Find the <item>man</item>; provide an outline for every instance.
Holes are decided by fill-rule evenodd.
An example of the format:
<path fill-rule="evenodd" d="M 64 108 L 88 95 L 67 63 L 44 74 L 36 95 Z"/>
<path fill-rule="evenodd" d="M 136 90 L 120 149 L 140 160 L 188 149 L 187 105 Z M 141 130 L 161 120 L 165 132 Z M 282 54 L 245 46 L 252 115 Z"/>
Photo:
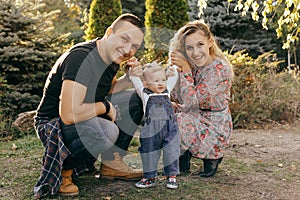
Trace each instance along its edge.
<path fill-rule="evenodd" d="M 72 181 L 71 177 L 75 169 L 81 169 L 82 164 L 91 163 L 102 152 L 101 176 L 112 179 L 116 178 L 125 179 L 139 179 L 142 175 L 142 171 L 133 170 L 126 165 L 121 158 L 125 155 L 134 133 L 143 115 L 141 101 L 134 92 L 120 92 L 132 85 L 127 74 L 116 80 L 116 74 L 122 62 L 128 60 L 127 65 L 131 67 L 130 73 L 137 76 L 141 75 L 142 71 L 140 64 L 134 56 L 143 41 L 144 31 L 142 22 L 135 16 L 131 14 L 123 14 L 117 18 L 107 30 L 102 38 L 78 44 L 73 47 L 59 58 L 50 73 L 45 84 L 44 93 L 35 118 L 35 128 L 45 148 L 42 171 L 38 182 L 34 188 L 35 198 L 39 198 L 44 194 L 45 186 L 49 187 L 52 195 L 59 191 L 61 195 L 74 196 L 79 194 L 78 188 Z M 116 120 L 116 103 L 120 110 L 120 119 Z"/>

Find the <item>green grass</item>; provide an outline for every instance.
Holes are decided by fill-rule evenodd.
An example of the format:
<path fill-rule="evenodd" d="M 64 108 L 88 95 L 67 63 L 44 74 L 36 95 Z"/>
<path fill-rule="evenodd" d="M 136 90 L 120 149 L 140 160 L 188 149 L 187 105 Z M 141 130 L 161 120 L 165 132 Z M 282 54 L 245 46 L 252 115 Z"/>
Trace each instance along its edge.
<path fill-rule="evenodd" d="M 33 187 L 39 175 L 41 165 L 41 161 L 43 150 L 42 145 L 38 138 L 34 136 L 26 136 L 26 137 L 13 141 L 5 142 L 1 142 L 0 149 L 0 165 L 1 171 L 0 173 L 1 189 L 0 199 L 28 199 L 32 198 L 33 192 Z M 16 150 L 11 149 L 14 143 L 17 147 Z"/>
<path fill-rule="evenodd" d="M 227 156 L 223 161 L 219 168 L 218 172 L 214 178 L 203 179 L 195 175 L 178 177 L 179 187 L 177 190 L 170 190 L 165 187 L 165 180 L 159 180 L 155 187 L 147 189 L 138 189 L 133 186 L 135 182 L 121 181 L 112 181 L 95 178 L 94 174 L 86 174 L 80 177 L 74 179 L 75 184 L 80 188 L 80 195 L 75 198 L 69 198 L 58 195 L 54 196 L 49 196 L 45 199 L 97 199 L 112 200 L 117 199 L 126 200 L 155 199 L 153 200 L 168 199 L 187 199 L 191 200 L 206 199 L 260 199 L 262 194 L 266 192 L 272 193 L 269 199 L 271 199 L 280 193 L 282 187 L 286 187 L 287 182 L 291 186 L 299 183 L 298 177 L 294 175 L 295 171 L 289 170 L 291 166 L 299 166 L 299 161 L 296 161 L 291 164 L 287 161 L 279 160 L 247 163 L 241 158 Z M 23 200 L 32 199 L 33 195 L 33 188 L 39 176 L 43 151 L 42 144 L 36 136 L 27 136 L 13 141 L 5 142 L 0 142 L 0 200 L 20 199 Z M 202 169 L 202 161 L 197 159 L 192 159 L 192 171 L 196 172 Z M 134 154 L 133 158 L 139 158 L 136 150 L 137 146 L 133 146 L 129 149 Z M 101 162 L 97 161 L 95 167 L 99 168 Z M 276 165 L 282 161 L 283 167 L 281 168 Z M 13 143 L 17 146 L 16 150 L 12 150 Z M 235 149 L 234 151 L 237 155 L 240 149 Z M 127 163 L 132 164 L 133 160 Z"/>

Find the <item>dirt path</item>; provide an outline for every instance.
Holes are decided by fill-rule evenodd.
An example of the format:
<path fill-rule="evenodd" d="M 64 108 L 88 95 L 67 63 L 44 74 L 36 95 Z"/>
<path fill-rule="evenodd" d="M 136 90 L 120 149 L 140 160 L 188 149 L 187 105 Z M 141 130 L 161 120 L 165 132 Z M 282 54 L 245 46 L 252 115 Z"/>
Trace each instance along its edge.
<path fill-rule="evenodd" d="M 226 175 L 234 177 L 238 177 L 239 186 L 236 187 L 236 195 L 231 192 L 232 197 L 237 196 L 233 199 L 251 199 L 281 199 L 296 200 L 300 199 L 300 120 L 295 125 L 279 125 L 273 128 L 266 130 L 235 130 L 232 136 L 231 145 L 226 151 L 226 156 L 241 162 L 245 164 L 246 169 L 245 173 L 241 173 L 237 176 L 234 175 L 228 168 L 224 167 L 223 169 Z"/>
<path fill-rule="evenodd" d="M 242 200 L 254 200 L 258 199 L 269 200 L 300 200 L 300 120 L 295 123 L 290 125 L 277 125 L 268 129 L 248 130 L 235 129 L 231 138 L 230 145 L 226 148 L 224 160 L 220 166 L 219 170 L 215 177 L 211 179 L 201 179 L 196 175 L 191 175 L 187 177 L 180 177 L 179 179 L 187 188 L 191 184 L 199 184 L 205 187 L 211 187 L 216 188 L 215 194 L 208 193 L 207 199 Z M 202 162 L 196 159 L 192 159 L 192 170 L 195 174 L 202 169 Z M 138 159 L 136 155 L 130 155 L 125 159 L 130 163 L 140 167 L 140 163 L 135 163 Z M 183 199 L 197 199 L 192 194 L 189 198 L 185 197 Z M 201 189 L 197 189 L 202 193 Z"/>

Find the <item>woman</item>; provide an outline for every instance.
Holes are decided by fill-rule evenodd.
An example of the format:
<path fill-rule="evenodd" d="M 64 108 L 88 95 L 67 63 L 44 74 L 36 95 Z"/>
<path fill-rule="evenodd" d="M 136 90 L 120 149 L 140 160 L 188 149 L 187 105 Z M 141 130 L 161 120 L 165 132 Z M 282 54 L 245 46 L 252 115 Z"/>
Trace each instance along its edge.
<path fill-rule="evenodd" d="M 178 66 L 179 76 L 179 80 L 177 86 L 172 95 L 176 102 L 175 109 L 181 111 L 177 113 L 179 130 L 181 137 L 181 147 L 184 153 L 180 158 L 180 172 L 188 172 L 190 169 L 190 160 L 191 156 L 197 158 L 202 159 L 204 164 L 204 171 L 199 174 L 203 178 L 214 176 L 223 157 L 222 149 L 229 142 L 229 138 L 232 131 L 232 120 L 229 108 L 230 90 L 233 77 L 232 67 L 227 59 L 217 44 L 208 26 L 201 19 L 188 23 L 178 30 L 171 42 L 170 47 L 170 64 Z"/>

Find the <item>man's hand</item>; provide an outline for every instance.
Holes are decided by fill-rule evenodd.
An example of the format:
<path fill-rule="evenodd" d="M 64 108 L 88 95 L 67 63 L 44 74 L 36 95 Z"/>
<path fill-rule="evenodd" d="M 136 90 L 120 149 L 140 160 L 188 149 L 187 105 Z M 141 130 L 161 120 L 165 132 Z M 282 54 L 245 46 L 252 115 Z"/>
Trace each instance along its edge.
<path fill-rule="evenodd" d="M 142 69 L 140 65 L 140 62 L 135 57 L 131 57 L 133 58 L 128 59 L 126 64 L 125 67 L 125 72 L 127 73 L 118 79 L 114 78 L 116 79 L 113 81 L 111 89 L 109 93 L 111 94 L 114 93 L 122 91 L 126 89 L 131 86 L 131 82 L 129 78 L 130 75 L 134 76 L 138 76 L 138 77 L 142 76 Z"/>
<path fill-rule="evenodd" d="M 110 110 L 107 115 L 111 120 L 113 122 L 115 122 L 116 116 L 116 111 L 114 106 L 111 102 L 107 102 L 110 104 Z"/>
<path fill-rule="evenodd" d="M 143 72 L 141 65 L 142 64 L 138 61 L 136 57 L 133 57 L 129 59 L 127 63 L 126 68 L 128 67 L 128 71 L 127 72 L 129 76 L 133 76 L 140 77 L 142 76 Z"/>
<path fill-rule="evenodd" d="M 126 69 L 128 67 L 129 68 L 133 68 L 141 65 L 141 64 L 136 57 L 131 57 L 131 58 L 127 60 Z"/>

